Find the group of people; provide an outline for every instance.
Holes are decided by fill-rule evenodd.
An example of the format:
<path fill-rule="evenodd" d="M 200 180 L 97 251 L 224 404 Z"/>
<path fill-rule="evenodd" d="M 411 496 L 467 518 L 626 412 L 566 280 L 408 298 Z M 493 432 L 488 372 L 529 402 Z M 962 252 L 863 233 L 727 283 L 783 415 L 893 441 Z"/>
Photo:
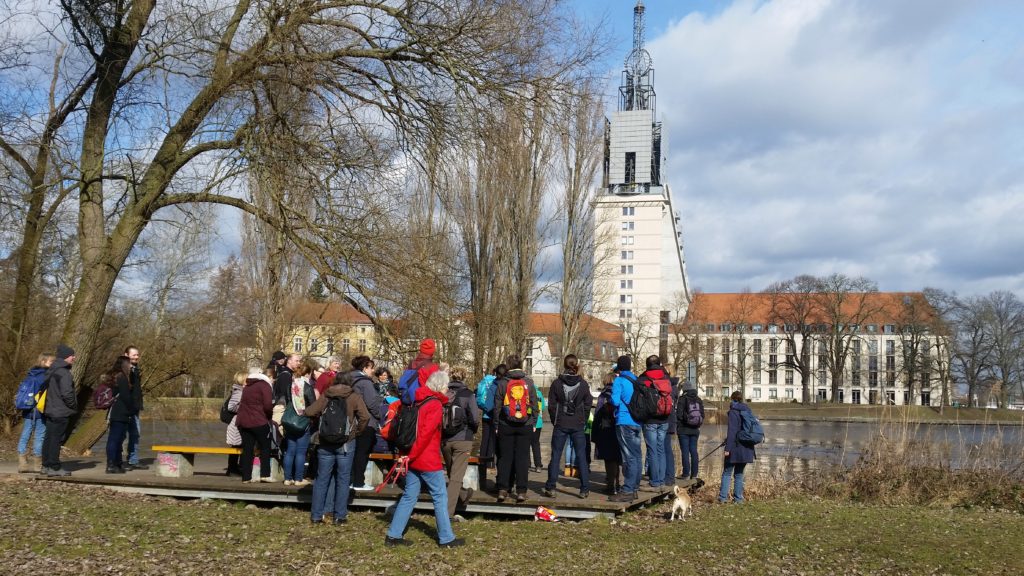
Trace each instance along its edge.
<path fill-rule="evenodd" d="M 56 346 L 55 354 L 41 354 L 20 385 L 15 400 L 15 408 L 21 411 L 23 419 L 22 431 L 18 442 L 19 472 L 37 472 L 50 476 L 67 476 L 71 474 L 60 462 L 60 449 L 68 432 L 70 420 L 79 414 L 78 397 L 71 375 L 71 369 L 76 357 L 74 349 L 64 344 Z M 98 391 L 109 389 L 108 404 L 101 407 L 107 411 L 108 434 L 106 448 L 106 474 L 118 474 L 137 469 L 148 469 L 139 460 L 139 444 L 141 436 L 140 412 L 143 408 L 143 394 L 139 364 L 140 352 L 136 346 L 128 346 L 114 362 L 112 368 L 103 374 L 97 387 Z M 127 460 L 123 457 L 127 440 Z"/>

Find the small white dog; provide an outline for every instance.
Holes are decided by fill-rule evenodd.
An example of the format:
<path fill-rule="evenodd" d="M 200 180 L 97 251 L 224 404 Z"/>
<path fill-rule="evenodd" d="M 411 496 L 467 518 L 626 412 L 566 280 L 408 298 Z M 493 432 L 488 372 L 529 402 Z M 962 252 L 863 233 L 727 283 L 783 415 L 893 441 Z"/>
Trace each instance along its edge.
<path fill-rule="evenodd" d="M 675 498 L 672 504 L 672 511 L 670 520 L 675 520 L 677 515 L 683 520 L 687 514 L 692 515 L 692 502 L 691 497 L 687 490 L 678 486 L 674 486 L 673 490 Z"/>

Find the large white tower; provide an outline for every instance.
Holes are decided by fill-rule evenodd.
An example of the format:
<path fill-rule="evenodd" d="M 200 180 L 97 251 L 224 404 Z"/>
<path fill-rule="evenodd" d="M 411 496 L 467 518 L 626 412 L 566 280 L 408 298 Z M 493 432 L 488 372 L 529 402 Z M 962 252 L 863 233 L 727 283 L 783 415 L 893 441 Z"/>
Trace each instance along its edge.
<path fill-rule="evenodd" d="M 673 208 L 670 190 L 663 178 L 664 149 L 661 124 L 656 117 L 656 96 L 653 85 L 654 70 L 651 57 L 644 47 L 644 4 L 639 0 L 634 9 L 633 48 L 625 60 L 617 108 L 606 123 L 603 187 L 595 201 L 595 217 L 599 247 L 596 251 L 596 270 L 593 299 L 595 314 L 602 319 L 622 326 L 631 344 L 626 347 L 644 356 L 658 352 L 664 359 L 667 355 L 668 324 L 685 315 L 689 297 L 679 214 Z"/>

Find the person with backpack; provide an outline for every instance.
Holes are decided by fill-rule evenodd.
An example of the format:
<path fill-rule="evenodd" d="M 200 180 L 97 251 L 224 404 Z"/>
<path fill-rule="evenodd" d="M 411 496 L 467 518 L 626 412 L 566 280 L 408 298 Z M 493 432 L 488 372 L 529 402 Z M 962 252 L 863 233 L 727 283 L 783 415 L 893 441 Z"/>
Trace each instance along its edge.
<path fill-rule="evenodd" d="M 428 338 L 421 341 L 417 354 L 400 376 L 398 386 L 401 400 L 404 405 L 410 405 L 414 402 L 415 392 L 417 388 L 425 384 L 430 375 L 439 370 L 439 366 L 434 360 L 434 355 L 436 351 L 436 345 L 433 339 Z"/>
<path fill-rule="evenodd" d="M 110 474 L 124 474 L 128 468 L 123 460 L 122 446 L 138 412 L 131 376 L 131 362 L 128 356 L 119 356 L 107 376 L 113 380 L 114 399 L 108 410 L 107 418 L 109 427 L 106 448 L 107 463 L 105 473 Z"/>
<path fill-rule="evenodd" d="M 384 399 L 372 378 L 375 366 L 374 361 L 367 356 L 361 355 L 354 358 L 351 362 L 352 370 L 350 379 L 354 392 L 361 396 L 370 414 L 370 420 L 368 425 L 356 438 L 356 449 L 352 467 L 354 472 L 352 485 L 355 491 L 368 491 L 374 488 L 365 484 L 365 472 L 369 461 L 369 457 L 376 442 L 377 434 L 386 415 L 383 411 Z"/>
<path fill-rule="evenodd" d="M 236 423 L 238 409 L 247 376 L 247 372 L 236 372 L 230 393 L 222 407 L 221 418 L 222 422 L 226 419 L 226 434 L 225 439 L 228 446 L 234 448 L 241 448 L 242 444 L 241 436 Z M 240 454 L 229 454 L 226 476 L 242 476 L 242 471 L 239 462 Z M 255 367 L 256 372 L 260 370 Z"/>
<path fill-rule="evenodd" d="M 242 441 L 242 452 L 240 460 L 243 482 L 273 482 L 271 475 L 272 422 L 273 408 L 273 385 L 269 377 L 254 369 L 247 377 L 236 415 L 236 422 Z M 260 466 L 259 475 L 254 477 L 253 468 L 256 446 L 260 452 Z"/>
<path fill-rule="evenodd" d="M 630 502 L 635 500 L 640 481 L 641 471 L 641 425 L 632 417 L 630 403 L 638 393 L 636 389 L 638 382 L 631 370 L 631 358 L 627 354 L 619 357 L 616 363 L 617 375 L 613 382 L 611 401 L 615 408 L 616 436 L 622 457 L 623 483 L 621 491 L 617 494 L 609 497 L 609 501 L 618 502 Z"/>
<path fill-rule="evenodd" d="M 753 414 L 747 404 L 743 402 L 742 391 L 734 391 L 731 395 L 731 402 L 728 414 L 728 424 L 725 444 L 724 461 L 721 485 L 718 501 L 723 504 L 729 502 L 729 492 L 730 478 L 733 483 L 733 501 L 738 504 L 743 502 L 744 479 L 745 465 L 756 460 L 756 453 L 752 443 L 742 441 L 744 419 L 748 416 L 753 419 Z"/>
<path fill-rule="evenodd" d="M 681 453 L 681 464 L 682 472 L 678 478 L 685 479 L 697 479 L 699 472 L 698 442 L 700 434 L 700 429 L 705 419 L 705 410 L 703 402 L 698 396 L 698 390 L 688 381 L 684 386 L 684 391 L 677 403 L 676 417 L 677 435 Z"/>
<path fill-rule="evenodd" d="M 410 406 L 403 406 L 402 411 L 415 415 L 415 437 L 407 453 L 402 456 L 408 468 L 404 490 L 397 504 L 385 538 L 385 546 L 407 546 L 413 544 L 404 535 L 422 486 L 426 485 L 433 503 L 438 543 L 442 547 L 457 547 L 465 544 L 464 540 L 456 538 L 451 525 L 448 509 L 448 497 L 441 455 L 443 412 L 448 402 L 449 374 L 442 371 L 435 371 L 415 392 L 414 403 Z"/>
<path fill-rule="evenodd" d="M 317 431 L 317 476 L 314 482 L 311 512 L 311 523 L 322 524 L 325 513 L 333 513 L 333 524 L 344 524 L 347 520 L 349 496 L 357 438 L 367 427 L 371 417 L 364 400 L 352 387 L 353 373 L 338 372 L 334 383 L 304 411 L 308 417 L 320 419 Z M 333 502 L 328 502 L 331 485 L 335 488 Z"/>
<path fill-rule="evenodd" d="M 505 376 L 508 367 L 504 364 L 498 364 L 490 374 L 486 374 L 477 386 L 476 395 L 477 405 L 481 412 L 482 430 L 478 455 L 478 470 L 479 486 L 481 490 L 487 491 L 487 469 L 496 467 L 495 459 L 497 450 L 497 424 L 491 417 L 494 407 L 494 399 L 496 391 L 496 380 Z"/>
<path fill-rule="evenodd" d="M 569 354 L 563 358 L 563 373 L 552 382 L 549 393 L 548 413 L 552 428 L 551 451 L 547 481 L 541 493 L 546 497 L 553 497 L 561 467 L 562 453 L 568 440 L 573 450 L 580 481 L 579 497 L 584 500 L 589 494 L 589 467 L 586 460 L 587 440 L 585 436 L 585 430 L 593 402 L 593 398 L 588 383 L 579 374 L 579 360 L 575 355 Z"/>
<path fill-rule="evenodd" d="M 35 398 L 45 385 L 47 372 L 54 359 L 53 354 L 39 354 L 36 365 L 30 368 L 24 380 L 20 383 L 15 400 L 15 406 L 21 413 L 23 420 L 23 424 L 17 448 L 19 458 L 18 473 L 38 472 L 42 464 L 43 447 L 45 435 L 45 425 L 43 415 L 38 409 Z M 29 450 L 29 442 L 35 434 L 33 445 L 34 461 L 30 459 Z"/>
<path fill-rule="evenodd" d="M 504 376 L 496 381 L 496 389 L 491 416 L 492 420 L 497 423 L 498 446 L 497 501 L 502 502 L 509 497 L 513 474 L 515 478 L 515 499 L 520 503 L 526 500 L 530 459 L 530 452 L 539 406 L 536 387 L 531 379 L 522 368 L 522 360 L 517 354 L 507 357 L 506 364 L 509 370 Z"/>
<path fill-rule="evenodd" d="M 602 380 L 602 389 L 596 401 L 591 436 L 592 441 L 595 446 L 595 457 L 604 461 L 606 476 L 606 488 L 605 493 L 610 496 L 617 494 L 621 485 L 620 474 L 622 459 L 616 436 L 615 419 L 615 407 L 610 400 L 613 388 L 614 373 L 607 373 Z"/>
<path fill-rule="evenodd" d="M 43 467 L 40 472 L 48 476 L 70 476 L 70 471 L 63 469 L 60 460 L 60 448 L 71 417 L 77 413 L 78 405 L 71 369 L 75 359 L 75 350 L 64 344 L 58 344 L 55 357 L 48 370 L 42 392 L 45 396 L 43 411 L 45 426 L 45 434 L 43 446 Z"/>
<path fill-rule="evenodd" d="M 668 420 L 673 415 L 671 382 L 667 373 L 661 365 L 661 361 L 658 355 L 652 355 L 646 358 L 646 370 L 639 376 L 637 385 L 655 389 L 658 397 L 657 404 L 657 411 L 641 423 L 645 442 L 647 446 L 648 459 L 650 466 L 649 475 L 651 487 L 660 490 L 666 483 L 666 450 L 672 450 L 667 442 Z"/>
<path fill-rule="evenodd" d="M 538 401 L 538 409 L 536 422 L 531 440 L 531 449 L 533 460 L 533 466 L 529 472 L 539 472 L 544 471 L 540 440 L 542 435 L 543 421 L 543 415 L 548 406 L 547 401 L 539 387 L 536 390 Z"/>
<path fill-rule="evenodd" d="M 474 436 L 479 427 L 480 415 L 473 392 L 464 384 L 469 372 L 465 367 L 456 366 L 451 369 L 447 394 L 449 401 L 446 405 L 443 413 L 442 454 L 448 475 L 447 496 L 447 508 L 449 517 L 454 521 L 461 521 L 461 517 L 454 514 L 459 505 L 464 508 L 472 496 L 474 490 L 463 488 L 463 481 L 468 464 Z"/>

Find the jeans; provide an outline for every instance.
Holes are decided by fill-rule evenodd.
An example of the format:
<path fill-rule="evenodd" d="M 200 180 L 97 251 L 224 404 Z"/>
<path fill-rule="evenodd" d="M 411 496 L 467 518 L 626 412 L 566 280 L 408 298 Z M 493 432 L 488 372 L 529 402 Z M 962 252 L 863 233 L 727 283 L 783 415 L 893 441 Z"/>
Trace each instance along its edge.
<path fill-rule="evenodd" d="M 727 457 L 724 465 L 721 483 L 721 487 L 719 497 L 719 502 L 728 502 L 729 498 L 729 486 L 730 476 L 734 480 L 733 493 L 733 498 L 736 503 L 741 503 L 745 500 L 743 499 L 744 479 L 744 470 L 747 463 L 730 463 Z"/>
<path fill-rule="evenodd" d="M 682 476 L 691 479 L 697 478 L 698 474 L 699 462 L 698 447 L 699 431 L 698 434 L 692 435 L 678 433 L 678 440 L 681 452 L 682 468 Z"/>
<path fill-rule="evenodd" d="M 643 433 L 648 450 L 650 468 L 649 472 L 650 484 L 653 487 L 661 487 L 665 482 L 665 454 L 668 423 L 649 423 L 643 425 Z"/>
<path fill-rule="evenodd" d="M 666 434 L 664 446 L 665 446 L 664 471 L 665 469 L 664 482 L 665 486 L 675 486 L 675 463 L 673 446 L 670 440 L 670 436 Z"/>
<path fill-rule="evenodd" d="M 33 453 L 37 456 L 42 456 L 45 433 L 45 423 L 43 417 L 37 411 L 32 410 L 30 415 L 23 420 L 23 426 L 17 449 L 20 455 L 25 455 L 28 449 L 28 445 L 30 438 L 34 431 Z"/>
<path fill-rule="evenodd" d="M 641 426 L 623 425 L 616 425 L 616 434 L 622 459 L 623 481 L 621 492 L 626 493 L 636 493 L 639 486 L 641 474 Z"/>
<path fill-rule="evenodd" d="M 575 465 L 579 475 L 581 491 L 589 491 L 589 468 L 586 462 L 586 438 L 582 429 L 576 430 L 563 428 L 555 426 L 553 430 L 551 444 L 551 457 L 548 468 L 548 476 L 545 488 L 551 490 L 555 488 L 561 465 L 561 456 L 568 440 L 575 457 Z"/>
<path fill-rule="evenodd" d="M 355 439 L 343 445 L 336 445 L 320 444 L 317 450 L 318 467 L 317 476 L 314 484 L 311 515 L 311 519 L 315 521 L 321 520 L 326 512 L 333 512 L 335 520 L 347 518 L 350 491 L 349 489 L 355 452 Z M 332 509 L 326 509 L 332 486 L 334 487 Z"/>
<path fill-rule="evenodd" d="M 60 454 L 60 450 L 62 439 L 69 423 L 69 418 L 65 417 L 60 418 L 56 417 L 45 417 L 44 419 L 46 428 L 43 449 L 43 467 L 54 470 L 61 470 Z"/>
<path fill-rule="evenodd" d="M 299 481 L 304 479 L 306 455 L 310 443 L 311 435 L 308 429 L 303 434 L 296 436 L 289 434 L 285 434 L 285 449 L 283 459 L 284 475 L 285 481 Z"/>
<path fill-rule="evenodd" d="M 127 433 L 130 427 L 134 425 L 130 419 L 129 421 L 110 421 L 106 447 L 107 467 L 119 467 L 123 464 L 122 453 L 122 447 Z"/>
<path fill-rule="evenodd" d="M 132 465 L 139 465 L 139 460 L 138 447 L 141 434 L 141 418 L 139 414 L 131 417 L 127 427 L 128 447 L 128 463 Z"/>
<path fill-rule="evenodd" d="M 391 523 L 387 531 L 387 536 L 393 538 L 402 538 L 421 489 L 421 484 L 425 484 L 432 499 L 437 530 L 439 544 L 447 544 L 455 539 L 455 535 L 452 529 L 447 510 L 447 493 L 445 477 L 443 470 L 428 472 L 423 472 L 410 469 L 407 474 L 405 488 L 401 497 L 397 504 Z"/>

